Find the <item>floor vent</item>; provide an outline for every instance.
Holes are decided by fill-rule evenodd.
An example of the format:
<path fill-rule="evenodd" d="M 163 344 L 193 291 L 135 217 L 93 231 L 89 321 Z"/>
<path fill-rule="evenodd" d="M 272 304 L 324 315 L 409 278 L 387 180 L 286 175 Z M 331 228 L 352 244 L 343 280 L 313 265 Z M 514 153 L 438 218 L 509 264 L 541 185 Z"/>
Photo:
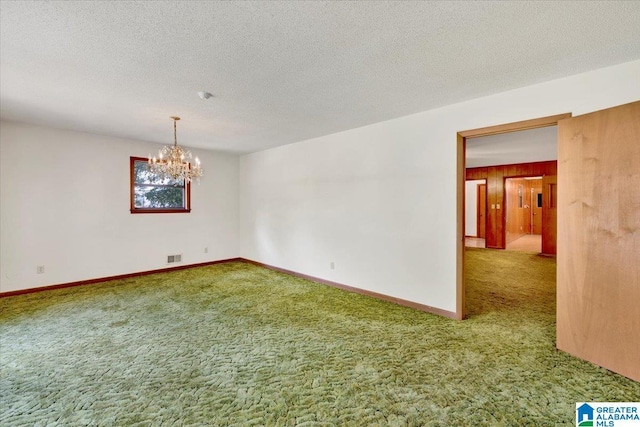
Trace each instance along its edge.
<path fill-rule="evenodd" d="M 182 255 L 180 254 L 176 255 L 168 255 L 167 258 L 167 263 L 174 263 L 181 262 Z"/>

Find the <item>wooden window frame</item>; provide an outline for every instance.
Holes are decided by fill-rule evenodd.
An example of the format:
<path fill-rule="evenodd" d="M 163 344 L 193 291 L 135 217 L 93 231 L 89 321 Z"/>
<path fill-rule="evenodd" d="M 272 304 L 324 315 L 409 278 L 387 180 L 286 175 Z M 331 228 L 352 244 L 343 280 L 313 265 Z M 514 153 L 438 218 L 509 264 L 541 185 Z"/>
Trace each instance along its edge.
<path fill-rule="evenodd" d="M 184 208 L 135 208 L 135 195 L 134 191 L 135 187 L 135 182 L 134 165 L 136 161 L 143 161 L 147 163 L 148 159 L 143 157 L 136 157 L 130 156 L 130 212 L 133 214 L 144 214 L 167 213 L 191 213 L 191 183 L 185 183 L 184 187 L 185 189 L 185 195 L 186 199 Z"/>

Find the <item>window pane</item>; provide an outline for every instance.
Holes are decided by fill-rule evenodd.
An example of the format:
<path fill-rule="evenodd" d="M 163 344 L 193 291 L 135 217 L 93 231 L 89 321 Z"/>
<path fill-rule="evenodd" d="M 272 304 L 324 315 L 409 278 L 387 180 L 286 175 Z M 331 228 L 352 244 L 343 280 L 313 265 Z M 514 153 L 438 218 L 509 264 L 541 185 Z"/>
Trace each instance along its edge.
<path fill-rule="evenodd" d="M 130 156 L 130 163 L 131 181 L 130 186 L 131 204 L 130 213 L 175 213 L 190 212 L 190 197 L 188 197 L 190 185 L 181 179 L 164 178 L 149 170 L 148 159 Z"/>
<path fill-rule="evenodd" d="M 164 178 L 157 175 L 149 171 L 149 166 L 147 161 L 136 160 L 134 163 L 134 178 L 136 184 L 152 184 L 171 185 L 175 185 L 180 187 L 184 186 L 184 181 L 179 179 L 177 180 L 169 178 Z"/>
<path fill-rule="evenodd" d="M 135 208 L 170 208 L 181 209 L 185 208 L 184 197 L 184 187 L 161 187 L 139 186 L 134 186 L 134 204 Z"/>

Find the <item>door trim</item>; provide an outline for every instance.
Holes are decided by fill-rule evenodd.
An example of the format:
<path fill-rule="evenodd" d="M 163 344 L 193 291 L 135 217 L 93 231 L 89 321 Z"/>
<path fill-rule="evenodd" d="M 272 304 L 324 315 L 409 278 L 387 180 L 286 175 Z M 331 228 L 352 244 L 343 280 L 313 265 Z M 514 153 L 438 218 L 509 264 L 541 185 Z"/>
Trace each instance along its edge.
<path fill-rule="evenodd" d="M 458 134 L 464 138 L 468 138 L 486 136 L 519 131 L 545 127 L 556 125 L 559 120 L 572 117 L 572 113 L 565 113 L 556 115 L 516 122 L 468 130 L 458 132 Z"/>
<path fill-rule="evenodd" d="M 572 117 L 572 113 L 565 113 L 556 115 L 516 122 L 462 131 L 457 132 L 457 156 L 456 160 L 457 172 L 456 192 L 457 200 L 456 217 L 457 215 L 456 238 L 456 319 L 463 320 L 466 316 L 466 289 L 464 277 L 465 219 L 464 215 L 465 211 L 465 197 L 466 163 L 465 165 L 466 141 L 467 138 L 478 137 L 526 130 L 557 125 L 558 121 L 564 119 Z"/>

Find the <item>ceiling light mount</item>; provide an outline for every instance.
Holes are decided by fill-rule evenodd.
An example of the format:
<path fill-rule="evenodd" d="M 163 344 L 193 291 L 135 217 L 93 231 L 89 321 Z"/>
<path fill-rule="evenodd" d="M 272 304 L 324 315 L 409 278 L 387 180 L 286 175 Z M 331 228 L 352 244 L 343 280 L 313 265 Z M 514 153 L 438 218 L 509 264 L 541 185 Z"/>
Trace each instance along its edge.
<path fill-rule="evenodd" d="M 214 96 L 210 93 L 205 91 L 199 91 L 201 92 L 197 92 L 197 95 L 201 98 L 199 99 L 205 100 L 210 98 Z"/>

